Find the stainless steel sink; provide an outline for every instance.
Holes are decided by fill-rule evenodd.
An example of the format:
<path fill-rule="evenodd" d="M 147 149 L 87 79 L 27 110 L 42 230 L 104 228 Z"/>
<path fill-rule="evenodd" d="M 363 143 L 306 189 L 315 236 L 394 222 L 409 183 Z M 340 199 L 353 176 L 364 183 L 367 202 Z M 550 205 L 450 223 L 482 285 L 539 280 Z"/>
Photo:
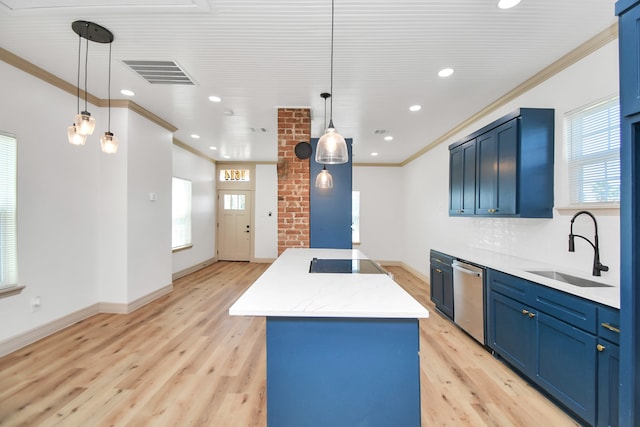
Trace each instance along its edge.
<path fill-rule="evenodd" d="M 574 276 L 564 273 L 556 271 L 550 270 L 530 270 L 527 272 L 549 278 L 563 282 L 572 285 L 582 287 L 612 287 L 610 285 Z"/>

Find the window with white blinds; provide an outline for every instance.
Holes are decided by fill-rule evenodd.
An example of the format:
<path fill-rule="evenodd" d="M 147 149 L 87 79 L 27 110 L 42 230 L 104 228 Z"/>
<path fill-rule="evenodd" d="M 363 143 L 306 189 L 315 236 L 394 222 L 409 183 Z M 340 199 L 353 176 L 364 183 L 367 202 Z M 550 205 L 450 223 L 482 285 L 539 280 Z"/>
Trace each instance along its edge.
<path fill-rule="evenodd" d="M 191 222 L 192 200 L 192 185 L 190 181 L 173 177 L 172 182 L 172 249 L 181 248 L 192 244 Z"/>
<path fill-rule="evenodd" d="M 17 141 L 13 136 L 0 133 L 0 252 L 0 288 L 15 286 L 17 283 L 17 254 L 16 250 L 17 246 L 16 225 L 16 174 L 17 152 Z"/>
<path fill-rule="evenodd" d="M 618 203 L 620 199 L 620 136 L 619 113 L 619 97 L 603 100 L 570 113 L 566 114 L 566 139 L 568 143 L 568 164 L 570 195 L 570 204 Z"/>

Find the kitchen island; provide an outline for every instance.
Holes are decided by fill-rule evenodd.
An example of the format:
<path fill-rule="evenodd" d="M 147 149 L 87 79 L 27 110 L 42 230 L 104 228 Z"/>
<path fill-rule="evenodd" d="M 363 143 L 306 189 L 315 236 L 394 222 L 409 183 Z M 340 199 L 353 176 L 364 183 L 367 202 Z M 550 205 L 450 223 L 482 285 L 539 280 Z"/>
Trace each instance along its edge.
<path fill-rule="evenodd" d="M 418 318 L 428 318 L 429 312 L 387 275 L 361 269 L 359 260 L 367 259 L 360 251 L 339 249 L 287 249 L 270 267 L 230 308 L 229 314 L 241 316 L 267 316 L 267 418 L 269 426 L 388 426 L 393 425 L 420 426 L 419 342 Z M 352 260 L 352 272 L 310 272 L 311 261 L 315 258 L 322 260 Z"/>

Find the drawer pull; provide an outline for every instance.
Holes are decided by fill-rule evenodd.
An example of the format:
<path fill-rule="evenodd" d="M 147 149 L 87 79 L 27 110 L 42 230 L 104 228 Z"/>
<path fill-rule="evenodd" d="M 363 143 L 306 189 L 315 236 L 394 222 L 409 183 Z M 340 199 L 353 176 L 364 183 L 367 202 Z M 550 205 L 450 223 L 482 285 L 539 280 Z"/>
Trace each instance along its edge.
<path fill-rule="evenodd" d="M 439 263 L 443 263 L 443 261 L 437 258 L 434 258 L 434 261 Z"/>
<path fill-rule="evenodd" d="M 600 352 L 602 352 L 607 348 L 601 344 L 597 344 L 597 350 Z"/>
<path fill-rule="evenodd" d="M 611 331 L 616 333 L 620 333 L 620 329 L 611 325 L 608 323 L 602 323 L 601 326 Z"/>
<path fill-rule="evenodd" d="M 537 315 L 535 313 L 529 312 L 528 314 L 529 318 L 533 318 Z"/>
<path fill-rule="evenodd" d="M 437 274 L 438 273 L 442 273 L 442 270 L 438 269 L 436 269 Z"/>
<path fill-rule="evenodd" d="M 523 309 L 522 312 L 523 315 L 527 315 L 530 313 L 525 309 Z"/>

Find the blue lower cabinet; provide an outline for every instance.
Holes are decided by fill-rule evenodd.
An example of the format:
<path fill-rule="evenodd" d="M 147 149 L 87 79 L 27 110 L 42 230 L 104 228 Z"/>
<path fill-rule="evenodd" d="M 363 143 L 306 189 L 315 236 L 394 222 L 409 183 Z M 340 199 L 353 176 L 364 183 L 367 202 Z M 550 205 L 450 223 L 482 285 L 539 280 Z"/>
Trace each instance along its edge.
<path fill-rule="evenodd" d="M 417 319 L 293 318 L 267 317 L 267 420 L 269 427 L 309 427 L 396 426 L 417 427 L 421 425 L 420 410 L 419 331 Z"/>
<path fill-rule="evenodd" d="M 491 292 L 489 298 L 489 306 L 487 324 L 488 345 L 506 361 L 529 377 L 534 374 L 535 354 L 535 340 L 534 342 L 536 323 L 534 319 L 527 315 L 532 312 L 531 308 L 519 302 L 495 292 Z"/>
<path fill-rule="evenodd" d="M 587 425 L 596 426 L 618 426 L 619 376 L 619 350 L 617 342 L 619 331 L 619 310 L 608 307 L 519 278 L 489 269 L 487 273 L 487 324 L 488 346 L 498 355 L 553 398 Z"/>
<path fill-rule="evenodd" d="M 598 344 L 598 404 L 597 427 L 603 427 L 610 426 L 615 427 L 619 426 L 619 402 L 620 380 L 619 370 L 620 368 L 620 353 L 619 346 L 604 340 L 600 340 Z"/>
<path fill-rule="evenodd" d="M 591 425 L 595 425 L 596 403 L 596 392 L 597 340 L 595 336 L 580 330 L 555 318 L 539 312 L 537 316 L 537 327 L 536 382 L 573 412 Z"/>

